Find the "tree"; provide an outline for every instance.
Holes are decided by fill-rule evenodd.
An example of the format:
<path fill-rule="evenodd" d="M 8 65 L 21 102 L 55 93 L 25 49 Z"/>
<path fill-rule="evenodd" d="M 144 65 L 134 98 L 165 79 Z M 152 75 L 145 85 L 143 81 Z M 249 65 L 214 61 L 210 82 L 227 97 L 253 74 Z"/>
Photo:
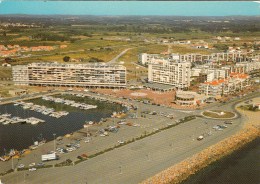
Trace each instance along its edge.
<path fill-rule="evenodd" d="M 65 56 L 63 59 L 64 62 L 69 62 L 70 61 L 70 57 L 69 56 Z"/>
<path fill-rule="evenodd" d="M 225 51 L 228 50 L 228 45 L 224 44 L 215 44 L 212 46 L 216 48 L 216 49 Z"/>
<path fill-rule="evenodd" d="M 7 57 L 4 59 L 6 63 L 13 62 L 13 59 L 9 57 Z"/>
<path fill-rule="evenodd" d="M 5 37 L 7 36 L 7 35 L 5 31 L 3 33 L 4 38 Z"/>

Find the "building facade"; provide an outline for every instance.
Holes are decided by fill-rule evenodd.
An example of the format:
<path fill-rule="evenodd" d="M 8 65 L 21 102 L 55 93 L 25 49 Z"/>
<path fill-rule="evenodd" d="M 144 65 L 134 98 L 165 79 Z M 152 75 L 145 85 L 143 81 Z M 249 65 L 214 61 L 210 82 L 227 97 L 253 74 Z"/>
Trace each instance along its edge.
<path fill-rule="evenodd" d="M 52 63 L 32 63 L 27 65 L 18 65 L 13 67 L 12 70 L 13 80 L 16 85 L 30 85 L 51 86 L 90 87 L 101 87 L 118 88 L 122 88 L 126 87 L 126 67 L 119 65 L 93 64 L 74 64 Z"/>
<path fill-rule="evenodd" d="M 212 82 L 207 82 L 200 84 L 199 88 L 200 94 L 203 94 L 207 96 L 211 96 L 224 95 L 237 92 L 240 91 L 246 87 L 250 85 L 249 82 L 249 75 L 245 74 L 233 73 L 231 73 L 229 78 L 211 81 Z"/>
<path fill-rule="evenodd" d="M 174 86 L 178 89 L 184 89 L 189 87 L 190 86 L 191 68 L 191 63 L 187 62 L 169 62 L 162 65 L 158 64 L 150 64 L 148 67 L 148 82 L 152 82 L 157 83 L 166 84 Z"/>
<path fill-rule="evenodd" d="M 186 91 L 178 91 L 180 90 L 176 91 L 175 100 L 175 102 L 177 105 L 188 106 L 196 105 L 196 98 L 195 100 L 196 95 L 195 94 L 197 93 L 189 91 L 188 92 Z"/>
<path fill-rule="evenodd" d="M 155 63 L 158 61 L 171 61 L 192 62 L 213 62 L 224 61 L 245 62 L 260 61 L 260 55 L 253 55 L 246 52 L 238 51 L 229 51 L 225 53 L 213 53 L 209 54 L 191 53 L 184 54 L 174 53 L 169 54 L 165 55 L 159 54 L 153 54 L 143 53 L 139 54 L 138 61 L 141 64 L 146 65 Z"/>

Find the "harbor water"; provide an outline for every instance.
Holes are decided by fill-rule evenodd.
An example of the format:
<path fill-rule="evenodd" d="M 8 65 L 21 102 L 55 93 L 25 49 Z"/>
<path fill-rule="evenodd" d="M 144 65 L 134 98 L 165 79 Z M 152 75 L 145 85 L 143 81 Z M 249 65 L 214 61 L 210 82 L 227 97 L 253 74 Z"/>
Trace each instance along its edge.
<path fill-rule="evenodd" d="M 228 184 L 260 184 L 260 138 L 256 139 L 244 147 L 227 156 L 219 161 L 216 162 L 203 169 L 182 183 L 183 184 Z"/>
<path fill-rule="evenodd" d="M 82 110 L 62 104 L 58 104 L 54 102 L 46 102 L 41 99 L 29 100 L 35 104 L 42 105 L 49 107 L 54 107 L 56 111 L 63 110 L 69 112 L 69 114 L 60 118 L 56 118 L 31 110 L 27 109 L 23 109 L 22 106 L 14 106 L 14 104 L 0 105 L 0 114 L 4 114 L 6 113 L 11 114 L 12 117 L 17 116 L 23 118 L 35 117 L 40 119 L 45 120 L 45 123 L 40 123 L 36 125 L 26 124 L 20 124 L 20 123 L 4 125 L 0 123 L 0 155 L 7 153 L 12 149 L 22 150 L 27 148 L 35 142 L 44 139 L 48 141 L 53 140 L 55 134 L 56 137 L 65 135 L 76 131 L 82 128 L 86 121 L 99 122 L 102 118 L 106 118 L 111 116 L 113 112 L 120 112 L 123 108 L 121 105 L 107 102 L 103 102 L 85 97 L 84 100 L 76 97 L 72 97 L 73 99 L 78 98 L 76 100 L 93 105 L 97 105 L 97 109 Z"/>

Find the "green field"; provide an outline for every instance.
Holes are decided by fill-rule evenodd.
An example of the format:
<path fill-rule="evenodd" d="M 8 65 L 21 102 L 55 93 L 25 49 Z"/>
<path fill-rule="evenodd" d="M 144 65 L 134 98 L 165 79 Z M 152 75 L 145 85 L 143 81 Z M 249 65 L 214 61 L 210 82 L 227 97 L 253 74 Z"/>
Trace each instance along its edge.
<path fill-rule="evenodd" d="M 236 115 L 232 112 L 217 110 L 212 110 L 210 111 L 204 111 L 202 114 L 207 117 L 211 118 L 222 119 L 234 118 L 235 116 Z M 222 115 L 219 113 L 224 112 L 224 114 Z"/>

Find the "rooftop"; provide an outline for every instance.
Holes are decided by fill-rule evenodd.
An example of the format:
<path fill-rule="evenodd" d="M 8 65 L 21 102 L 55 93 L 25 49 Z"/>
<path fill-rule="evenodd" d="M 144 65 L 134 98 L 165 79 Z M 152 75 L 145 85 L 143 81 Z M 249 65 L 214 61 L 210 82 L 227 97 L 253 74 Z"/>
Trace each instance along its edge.
<path fill-rule="evenodd" d="M 175 87 L 170 85 L 155 83 L 145 83 L 144 86 L 148 88 L 150 88 L 154 90 L 161 90 L 166 91 L 175 89 Z"/>

